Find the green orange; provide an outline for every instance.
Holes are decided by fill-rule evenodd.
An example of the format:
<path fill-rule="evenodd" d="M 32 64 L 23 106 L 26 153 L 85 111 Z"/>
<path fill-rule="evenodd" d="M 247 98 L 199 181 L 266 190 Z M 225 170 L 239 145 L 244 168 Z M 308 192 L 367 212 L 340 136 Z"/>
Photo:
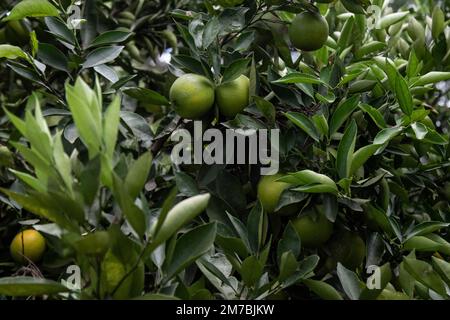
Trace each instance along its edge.
<path fill-rule="evenodd" d="M 328 220 L 323 212 L 323 209 L 318 206 L 316 208 L 312 208 L 304 214 L 297 218 L 292 220 L 293 225 L 300 237 L 302 246 L 309 248 L 315 248 L 319 247 L 325 243 L 331 236 L 333 232 L 333 223 Z"/>
<path fill-rule="evenodd" d="M 207 113 L 212 107 L 214 103 L 215 95 L 213 83 L 210 80 L 203 76 L 194 74 L 185 74 L 179 78 L 173 83 L 169 93 L 170 99 L 174 109 L 181 117 L 189 119 L 196 119 L 201 117 Z"/>
<path fill-rule="evenodd" d="M 329 29 L 327 21 L 319 13 L 306 11 L 297 15 L 292 22 L 289 31 L 289 36 L 292 43 L 296 48 L 305 51 L 314 51 L 320 49 L 324 45 L 328 38 Z"/>
<path fill-rule="evenodd" d="M 330 241 L 330 250 L 331 254 L 335 261 L 339 262 L 347 268 L 353 270 L 359 267 L 362 263 L 365 257 L 366 251 L 366 246 L 363 240 L 358 234 L 345 230 L 346 231 L 341 231 L 334 237 Z"/>
<path fill-rule="evenodd" d="M 249 78 L 244 75 L 242 75 L 234 80 L 223 84 L 216 89 L 216 98 L 217 104 L 221 113 L 225 116 L 230 117 L 235 117 L 239 113 L 243 111 L 248 104 L 249 98 L 249 90 L 250 82 Z"/>
<path fill-rule="evenodd" d="M 263 176 L 260 180 L 258 184 L 257 191 L 258 199 L 260 200 L 263 207 L 266 212 L 270 213 L 274 212 L 278 204 L 281 195 L 284 190 L 290 186 L 290 184 L 283 182 L 275 181 L 283 176 L 282 174 L 271 175 Z"/>

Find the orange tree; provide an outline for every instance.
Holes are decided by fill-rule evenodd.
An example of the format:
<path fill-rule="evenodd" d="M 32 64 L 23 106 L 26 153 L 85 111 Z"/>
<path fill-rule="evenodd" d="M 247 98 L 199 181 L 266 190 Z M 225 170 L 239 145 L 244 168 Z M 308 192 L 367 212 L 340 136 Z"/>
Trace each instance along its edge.
<path fill-rule="evenodd" d="M 12 29 L 17 21 L 30 32 L 23 44 L 1 39 L 0 57 L 5 59 L 1 72 L 7 76 L 0 83 L 3 110 L 1 143 L 2 197 L 1 259 L 7 267 L 0 276 L 0 296 L 50 295 L 55 298 L 103 298 L 268 299 L 282 297 L 293 299 L 447 299 L 450 282 L 449 203 L 449 112 L 450 46 L 449 7 L 445 1 L 428 2 L 367 0 L 309 1 L 159 1 L 118 1 L 112 6 L 85 0 L 80 30 L 69 28 L 70 1 L 56 2 L 41 0 L 32 9 L 26 0 L 16 5 L 1 24 Z M 174 164 L 170 154 L 175 145 L 167 139 L 177 128 L 193 132 L 194 121 L 202 121 L 203 129 L 280 129 L 280 172 L 275 177 L 261 177 L 259 164 Z M 19 229 L 36 229 L 46 238 L 47 248 L 42 260 L 28 258 L 24 249 L 13 263 L 8 245 Z M 71 265 L 80 268 L 80 285 L 71 284 L 66 272 Z"/>

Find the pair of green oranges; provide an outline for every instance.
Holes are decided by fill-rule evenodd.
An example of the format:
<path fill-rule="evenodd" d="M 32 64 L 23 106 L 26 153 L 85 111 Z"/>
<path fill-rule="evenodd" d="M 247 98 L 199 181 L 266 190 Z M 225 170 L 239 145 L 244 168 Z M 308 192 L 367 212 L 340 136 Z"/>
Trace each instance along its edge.
<path fill-rule="evenodd" d="M 325 215 L 323 206 L 317 205 L 310 208 L 299 217 L 291 219 L 291 223 L 298 234 L 301 240 L 302 247 L 314 249 L 326 245 L 329 251 L 330 255 L 327 262 L 332 269 L 338 261 L 349 269 L 355 269 L 361 265 L 365 257 L 366 247 L 364 242 L 358 234 L 345 230 L 340 230 L 334 233 L 334 225 Z M 258 183 L 257 191 L 257 195 L 265 211 L 270 214 L 291 215 L 299 208 L 288 206 L 276 211 L 282 192 L 292 185 L 277 180 L 284 175 L 280 174 L 270 176 L 263 176 Z"/>
<path fill-rule="evenodd" d="M 243 111 L 248 104 L 249 100 L 249 91 L 250 81 L 248 77 L 242 75 L 231 81 L 226 82 L 215 88 L 213 83 L 207 78 L 203 76 L 195 74 L 185 74 L 179 78 L 173 83 L 169 93 L 173 108 L 181 117 L 189 119 L 198 119 L 208 113 L 216 102 L 221 114 L 227 117 L 234 117 L 239 113 Z"/>

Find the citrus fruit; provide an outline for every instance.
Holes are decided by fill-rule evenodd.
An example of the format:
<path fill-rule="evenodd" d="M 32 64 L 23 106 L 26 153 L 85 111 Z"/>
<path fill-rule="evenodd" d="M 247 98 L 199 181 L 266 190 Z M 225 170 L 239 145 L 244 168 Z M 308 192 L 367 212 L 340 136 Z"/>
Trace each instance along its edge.
<path fill-rule="evenodd" d="M 314 51 L 320 49 L 325 43 L 328 37 L 329 29 L 327 21 L 318 13 L 306 11 L 297 15 L 292 22 L 289 31 L 289 36 L 292 43 L 298 49 L 305 51 Z"/>
<path fill-rule="evenodd" d="M 10 246 L 10 252 L 12 256 L 15 261 L 24 264 L 28 262 L 28 261 L 37 262 L 41 259 L 46 247 L 46 241 L 44 237 L 37 231 L 33 229 L 29 229 L 18 233 L 14 238 Z"/>
<path fill-rule="evenodd" d="M 292 220 L 293 225 L 300 237 L 302 246 L 309 248 L 315 248 L 319 247 L 327 241 L 331 236 L 333 232 L 333 223 L 328 220 L 324 214 L 322 209 L 318 207 L 311 209 L 301 216 L 297 218 Z"/>
<path fill-rule="evenodd" d="M 210 110 L 213 105 L 215 96 L 213 85 L 210 80 L 203 76 L 194 74 L 186 74 L 174 81 L 169 93 L 170 99 L 176 112 L 183 118 L 194 119 L 198 118 L 206 114 Z"/>
<path fill-rule="evenodd" d="M 119 300 L 128 299 L 140 294 L 141 283 L 143 283 L 144 271 L 144 265 L 141 261 L 132 273 L 128 275 L 132 267 L 127 266 L 109 249 L 102 262 L 102 286 L 103 294 L 112 295 L 112 298 Z M 121 280 L 126 276 L 125 280 Z"/>
<path fill-rule="evenodd" d="M 339 262 L 347 268 L 353 270 L 361 265 L 365 257 L 366 249 L 365 244 L 361 237 L 357 234 L 346 230 L 340 232 L 334 237 L 330 241 L 330 250 L 331 254 L 336 261 Z"/>
<path fill-rule="evenodd" d="M 290 184 L 283 182 L 275 181 L 283 176 L 282 174 L 271 175 L 263 176 L 260 180 L 258 184 L 257 191 L 258 199 L 260 200 L 263 207 L 265 211 L 269 213 L 273 213 L 278 204 L 281 195 L 284 190 L 290 186 Z"/>
<path fill-rule="evenodd" d="M 225 116 L 229 117 L 233 117 L 245 109 L 248 104 L 249 96 L 249 90 L 250 82 L 248 77 L 242 75 L 234 80 L 223 84 L 216 89 L 216 94 L 217 104 L 221 113 Z"/>

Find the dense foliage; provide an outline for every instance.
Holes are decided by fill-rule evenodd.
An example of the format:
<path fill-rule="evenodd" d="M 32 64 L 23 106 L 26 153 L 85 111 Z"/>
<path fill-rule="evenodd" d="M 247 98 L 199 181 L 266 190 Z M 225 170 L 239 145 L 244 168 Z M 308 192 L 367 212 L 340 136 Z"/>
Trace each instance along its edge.
<path fill-rule="evenodd" d="M 220 0 L 126 0 L 96 1 L 8 0 L 0 2 L 0 273 L 0 298 L 33 296 L 56 299 L 364 299 L 450 299 L 450 144 L 450 6 L 448 1 L 338 0 L 334 1 Z M 274 176 L 261 176 L 259 164 L 176 164 L 170 156 L 175 143 L 169 138 L 176 128 L 194 132 L 194 120 L 202 121 L 203 129 L 280 129 L 280 173 Z"/>

